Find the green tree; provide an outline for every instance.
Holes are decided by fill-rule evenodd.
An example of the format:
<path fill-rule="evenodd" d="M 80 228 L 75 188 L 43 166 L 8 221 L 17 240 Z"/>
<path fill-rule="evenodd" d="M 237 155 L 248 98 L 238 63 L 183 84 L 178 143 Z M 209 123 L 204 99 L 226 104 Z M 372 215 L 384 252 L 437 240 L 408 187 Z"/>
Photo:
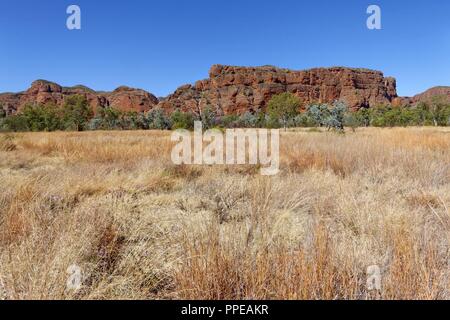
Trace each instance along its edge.
<path fill-rule="evenodd" d="M 306 113 L 307 117 L 317 126 L 323 127 L 323 126 L 327 125 L 327 122 L 330 116 L 330 110 L 327 104 L 316 104 L 308 106 Z"/>
<path fill-rule="evenodd" d="M 286 130 L 289 120 L 295 117 L 298 113 L 300 105 L 300 101 L 298 97 L 297 97 L 291 93 L 286 92 L 276 95 L 272 97 L 268 104 L 268 113 L 271 118 L 279 120 L 282 124 L 285 130 Z"/>
<path fill-rule="evenodd" d="M 210 106 L 207 106 L 201 113 L 201 117 L 198 119 L 202 122 L 203 128 L 208 129 L 209 129 L 213 128 L 216 124 L 216 114 Z"/>
<path fill-rule="evenodd" d="M 40 104 L 31 105 L 31 104 L 24 107 L 21 113 L 25 120 L 27 124 L 28 129 L 32 131 L 53 131 L 57 130 L 61 128 L 61 120 L 58 107 L 54 105 L 38 105 Z"/>
<path fill-rule="evenodd" d="M 248 128 L 254 128 L 258 126 L 259 117 L 255 114 L 253 114 L 250 112 L 246 112 L 240 116 L 237 122 L 239 127 Z"/>
<path fill-rule="evenodd" d="M 108 108 L 104 108 L 99 111 L 99 116 L 102 120 L 102 124 L 101 125 L 102 129 L 107 130 L 115 130 L 121 127 L 121 119 L 122 115 L 121 111 L 113 107 L 106 107 Z"/>
<path fill-rule="evenodd" d="M 172 125 L 172 129 L 193 129 L 194 127 L 194 116 L 190 113 L 186 113 L 179 110 L 176 110 L 176 111 L 172 113 L 171 118 Z"/>
<path fill-rule="evenodd" d="M 358 118 L 356 112 L 348 112 L 345 114 L 344 121 L 344 125 L 351 128 L 353 132 L 355 132 L 357 128 L 361 125 L 361 123 Z"/>
<path fill-rule="evenodd" d="M 295 117 L 293 120 L 293 126 L 298 127 L 314 127 L 316 124 L 316 122 L 308 116 L 307 112 L 303 112 Z"/>
<path fill-rule="evenodd" d="M 345 115 L 347 111 L 347 107 L 345 103 L 337 100 L 329 110 L 328 120 L 327 118 L 326 123 L 326 124 L 329 129 L 334 129 L 340 131 L 344 131 L 344 127 Z"/>
<path fill-rule="evenodd" d="M 365 127 L 369 127 L 371 125 L 372 121 L 373 113 L 373 109 L 371 108 L 362 108 L 357 111 L 354 115 L 359 126 L 360 125 Z"/>
<path fill-rule="evenodd" d="M 220 118 L 220 125 L 225 128 L 232 128 L 237 126 L 237 122 L 239 121 L 239 116 L 234 114 L 230 114 L 232 115 L 225 115 Z"/>
<path fill-rule="evenodd" d="M 390 109 L 383 105 L 382 105 L 374 107 L 370 110 L 371 120 L 370 122 L 372 126 L 377 127 L 385 127 L 387 124 L 385 117 L 386 112 Z"/>
<path fill-rule="evenodd" d="M 397 126 L 400 121 L 399 120 L 400 115 L 401 111 L 397 108 L 393 108 L 390 106 L 389 105 L 383 115 L 383 116 L 385 120 L 385 125 L 389 127 L 393 127 Z"/>
<path fill-rule="evenodd" d="M 444 95 L 445 96 L 434 96 L 431 101 L 430 110 L 433 123 L 436 126 L 443 126 L 447 125 L 448 117 L 449 117 L 448 110 L 449 110 L 448 97 Z"/>
<path fill-rule="evenodd" d="M 89 121 L 89 122 L 86 127 L 88 131 L 89 130 L 92 131 L 104 129 L 102 126 L 103 124 L 103 120 L 101 117 L 97 116 L 93 118 Z"/>
<path fill-rule="evenodd" d="M 28 126 L 27 119 L 21 114 L 17 114 L 4 118 L 2 121 L 2 129 L 7 130 L 5 131 L 21 132 L 28 131 L 30 130 Z"/>
<path fill-rule="evenodd" d="M 168 130 L 172 127 L 172 123 L 171 120 L 164 112 L 161 108 L 156 108 L 148 112 L 144 117 L 144 124 L 148 129 L 161 130 Z"/>
<path fill-rule="evenodd" d="M 6 116 L 6 111 L 4 109 L 2 104 L 0 104 L 0 119 L 5 118 Z"/>
<path fill-rule="evenodd" d="M 82 131 L 86 129 L 90 119 L 93 117 L 93 111 L 88 102 L 85 96 L 78 95 L 74 95 L 67 98 L 63 107 L 63 120 L 65 129 L 70 130 Z"/>

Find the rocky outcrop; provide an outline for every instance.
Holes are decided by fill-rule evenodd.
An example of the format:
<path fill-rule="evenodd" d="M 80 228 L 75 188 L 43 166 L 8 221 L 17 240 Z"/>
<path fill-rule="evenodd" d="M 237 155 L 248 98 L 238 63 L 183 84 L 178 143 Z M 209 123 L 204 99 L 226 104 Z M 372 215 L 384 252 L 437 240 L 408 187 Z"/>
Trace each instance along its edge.
<path fill-rule="evenodd" d="M 284 92 L 290 92 L 300 98 L 303 106 L 313 103 L 331 103 L 338 99 L 346 102 L 351 109 L 356 110 L 362 107 L 370 107 L 380 104 L 387 104 L 397 97 L 395 78 L 385 78 L 381 72 L 364 69 L 356 69 L 339 67 L 329 68 L 319 68 L 302 71 L 295 71 L 268 66 L 258 67 L 239 67 L 215 65 L 210 70 L 208 79 L 199 81 L 192 85 L 183 85 L 158 105 L 169 112 L 178 109 L 197 112 L 209 105 L 219 114 L 241 114 L 249 111 L 253 112 L 259 110 L 264 109 L 272 96 Z"/>
<path fill-rule="evenodd" d="M 6 115 L 11 115 L 16 113 L 20 104 L 20 94 L 10 93 L 2 93 L 4 94 L 0 94 L 0 109 L 3 109 Z"/>
<path fill-rule="evenodd" d="M 124 86 L 118 88 L 112 92 L 106 94 L 106 98 L 109 104 L 114 107 L 123 111 L 130 111 L 145 112 L 150 110 L 155 107 L 160 100 L 153 95 L 143 90 L 131 88 Z"/>
<path fill-rule="evenodd" d="M 193 85 L 188 84 L 180 87 L 168 97 L 159 99 L 146 91 L 122 86 L 111 92 L 97 92 L 84 86 L 63 87 L 55 83 L 43 80 L 35 81 L 28 90 L 20 93 L 8 93 L 0 94 L 0 104 L 8 115 L 20 111 L 23 106 L 30 103 L 62 105 L 66 97 L 75 94 L 85 96 L 91 106 L 96 110 L 110 106 L 126 111 L 146 112 L 158 106 L 169 113 L 175 110 L 198 113 L 208 106 L 214 109 L 218 115 L 241 114 L 265 109 L 272 96 L 284 92 L 290 92 L 300 98 L 303 107 L 313 103 L 331 103 L 337 100 L 345 101 L 352 110 L 386 104 L 391 104 L 395 106 L 416 104 L 420 102 L 429 102 L 435 95 L 447 96 L 450 103 L 450 87 L 436 87 L 414 97 L 398 97 L 396 90 L 396 79 L 384 76 L 382 72 L 365 69 L 346 68 L 342 67 L 318 68 L 301 71 L 296 71 L 269 66 L 257 67 L 241 67 L 214 65 L 210 70 L 208 79 L 198 81 Z"/>
<path fill-rule="evenodd" d="M 442 97 L 446 102 L 450 103 L 450 87 L 442 86 L 438 86 L 440 87 L 434 87 L 426 91 L 411 98 L 410 97 L 411 103 L 415 104 L 421 102 L 431 102 L 434 97 Z"/>
<path fill-rule="evenodd" d="M 14 94 L 12 93 L 0 94 L 0 103 L 8 114 L 13 114 L 19 111 L 27 104 L 52 104 L 60 106 L 64 103 L 66 97 L 74 95 L 81 95 L 85 97 L 92 108 L 96 111 L 100 108 L 111 106 L 119 109 L 123 111 L 130 111 L 143 112 L 148 111 L 155 107 L 159 101 L 155 96 L 143 90 L 126 87 L 120 87 L 112 92 L 97 92 L 85 86 L 63 87 L 55 83 L 43 80 L 38 80 L 33 82 L 30 88 L 23 92 Z"/>
<path fill-rule="evenodd" d="M 401 97 L 395 98 L 392 102 L 393 107 L 405 106 L 414 106 L 420 103 L 432 103 L 434 98 L 438 98 L 441 101 L 445 103 L 450 103 L 450 87 L 446 86 L 438 86 L 429 89 L 422 93 L 416 95 L 412 97 Z"/>
<path fill-rule="evenodd" d="M 95 92 L 94 90 L 83 86 L 67 87 L 63 87 L 55 83 L 43 80 L 38 80 L 32 83 L 31 87 L 20 95 L 20 102 L 18 108 L 19 111 L 24 106 L 28 104 L 53 104 L 59 106 L 63 104 L 66 97 L 73 95 L 81 95 L 85 97 L 90 105 L 95 110 L 100 107 L 108 106 L 108 102 L 104 96 Z"/>

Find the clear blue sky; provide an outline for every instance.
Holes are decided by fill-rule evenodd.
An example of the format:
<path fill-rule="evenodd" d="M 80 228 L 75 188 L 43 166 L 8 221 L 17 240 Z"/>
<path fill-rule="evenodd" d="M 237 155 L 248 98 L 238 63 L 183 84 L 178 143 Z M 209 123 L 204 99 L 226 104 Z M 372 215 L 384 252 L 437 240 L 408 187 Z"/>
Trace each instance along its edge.
<path fill-rule="evenodd" d="M 340 66 L 363 67 L 381 70 L 388 76 L 397 77 L 399 95 L 413 95 L 435 85 L 450 85 L 450 1 L 446 0 L 341 0 L 280 0 L 276 1 L 254 0 L 152 0 L 130 0 L 126 1 L 108 0 L 0 0 L 0 92 L 25 90 L 34 79 L 46 79 L 65 85 L 83 84 L 97 90 L 111 90 L 122 84 L 145 89 L 159 96 L 167 95 L 183 84 L 206 78 L 211 64 L 252 65 L 273 65 L 295 69 L 323 66 Z M 378 4 L 382 10 L 382 31 L 371 31 L 366 28 L 366 10 L 369 4 Z M 66 8 L 71 4 L 78 4 L 82 11 L 82 31 L 69 31 L 66 27 Z"/>

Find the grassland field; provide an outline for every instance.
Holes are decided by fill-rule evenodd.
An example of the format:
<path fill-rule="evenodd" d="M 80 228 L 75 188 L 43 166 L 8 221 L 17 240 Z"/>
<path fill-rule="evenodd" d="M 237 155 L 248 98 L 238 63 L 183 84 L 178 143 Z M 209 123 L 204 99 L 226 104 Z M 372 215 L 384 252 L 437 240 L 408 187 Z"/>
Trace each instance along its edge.
<path fill-rule="evenodd" d="M 450 299 L 450 128 L 360 128 L 343 134 L 299 129 L 281 133 L 280 174 L 270 177 L 261 176 L 254 166 L 174 166 L 170 158 L 171 149 L 170 132 L 156 131 L 67 132 L 0 134 L 0 299 Z M 82 286 L 78 291 L 68 288 L 68 267 L 76 265 L 82 272 Z M 381 273 L 381 289 L 367 290 L 367 269 L 377 265 Z"/>

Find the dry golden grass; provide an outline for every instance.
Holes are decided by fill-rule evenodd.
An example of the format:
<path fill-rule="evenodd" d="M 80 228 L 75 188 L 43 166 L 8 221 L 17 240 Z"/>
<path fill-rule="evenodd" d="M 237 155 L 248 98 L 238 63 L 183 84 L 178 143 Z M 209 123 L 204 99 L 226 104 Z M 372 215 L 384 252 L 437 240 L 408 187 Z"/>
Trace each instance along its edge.
<path fill-rule="evenodd" d="M 361 129 L 344 135 L 300 130 L 283 133 L 281 140 L 281 174 L 263 178 L 254 167 L 173 166 L 170 160 L 171 144 L 168 132 L 31 133 L 0 136 L 0 299 L 366 299 L 450 299 L 450 130 L 442 128 L 411 128 L 407 129 Z M 78 265 L 83 272 L 82 287 L 78 292 L 67 287 L 68 267 Z M 381 290 L 369 291 L 366 284 L 368 266 L 378 265 L 381 270 Z"/>

